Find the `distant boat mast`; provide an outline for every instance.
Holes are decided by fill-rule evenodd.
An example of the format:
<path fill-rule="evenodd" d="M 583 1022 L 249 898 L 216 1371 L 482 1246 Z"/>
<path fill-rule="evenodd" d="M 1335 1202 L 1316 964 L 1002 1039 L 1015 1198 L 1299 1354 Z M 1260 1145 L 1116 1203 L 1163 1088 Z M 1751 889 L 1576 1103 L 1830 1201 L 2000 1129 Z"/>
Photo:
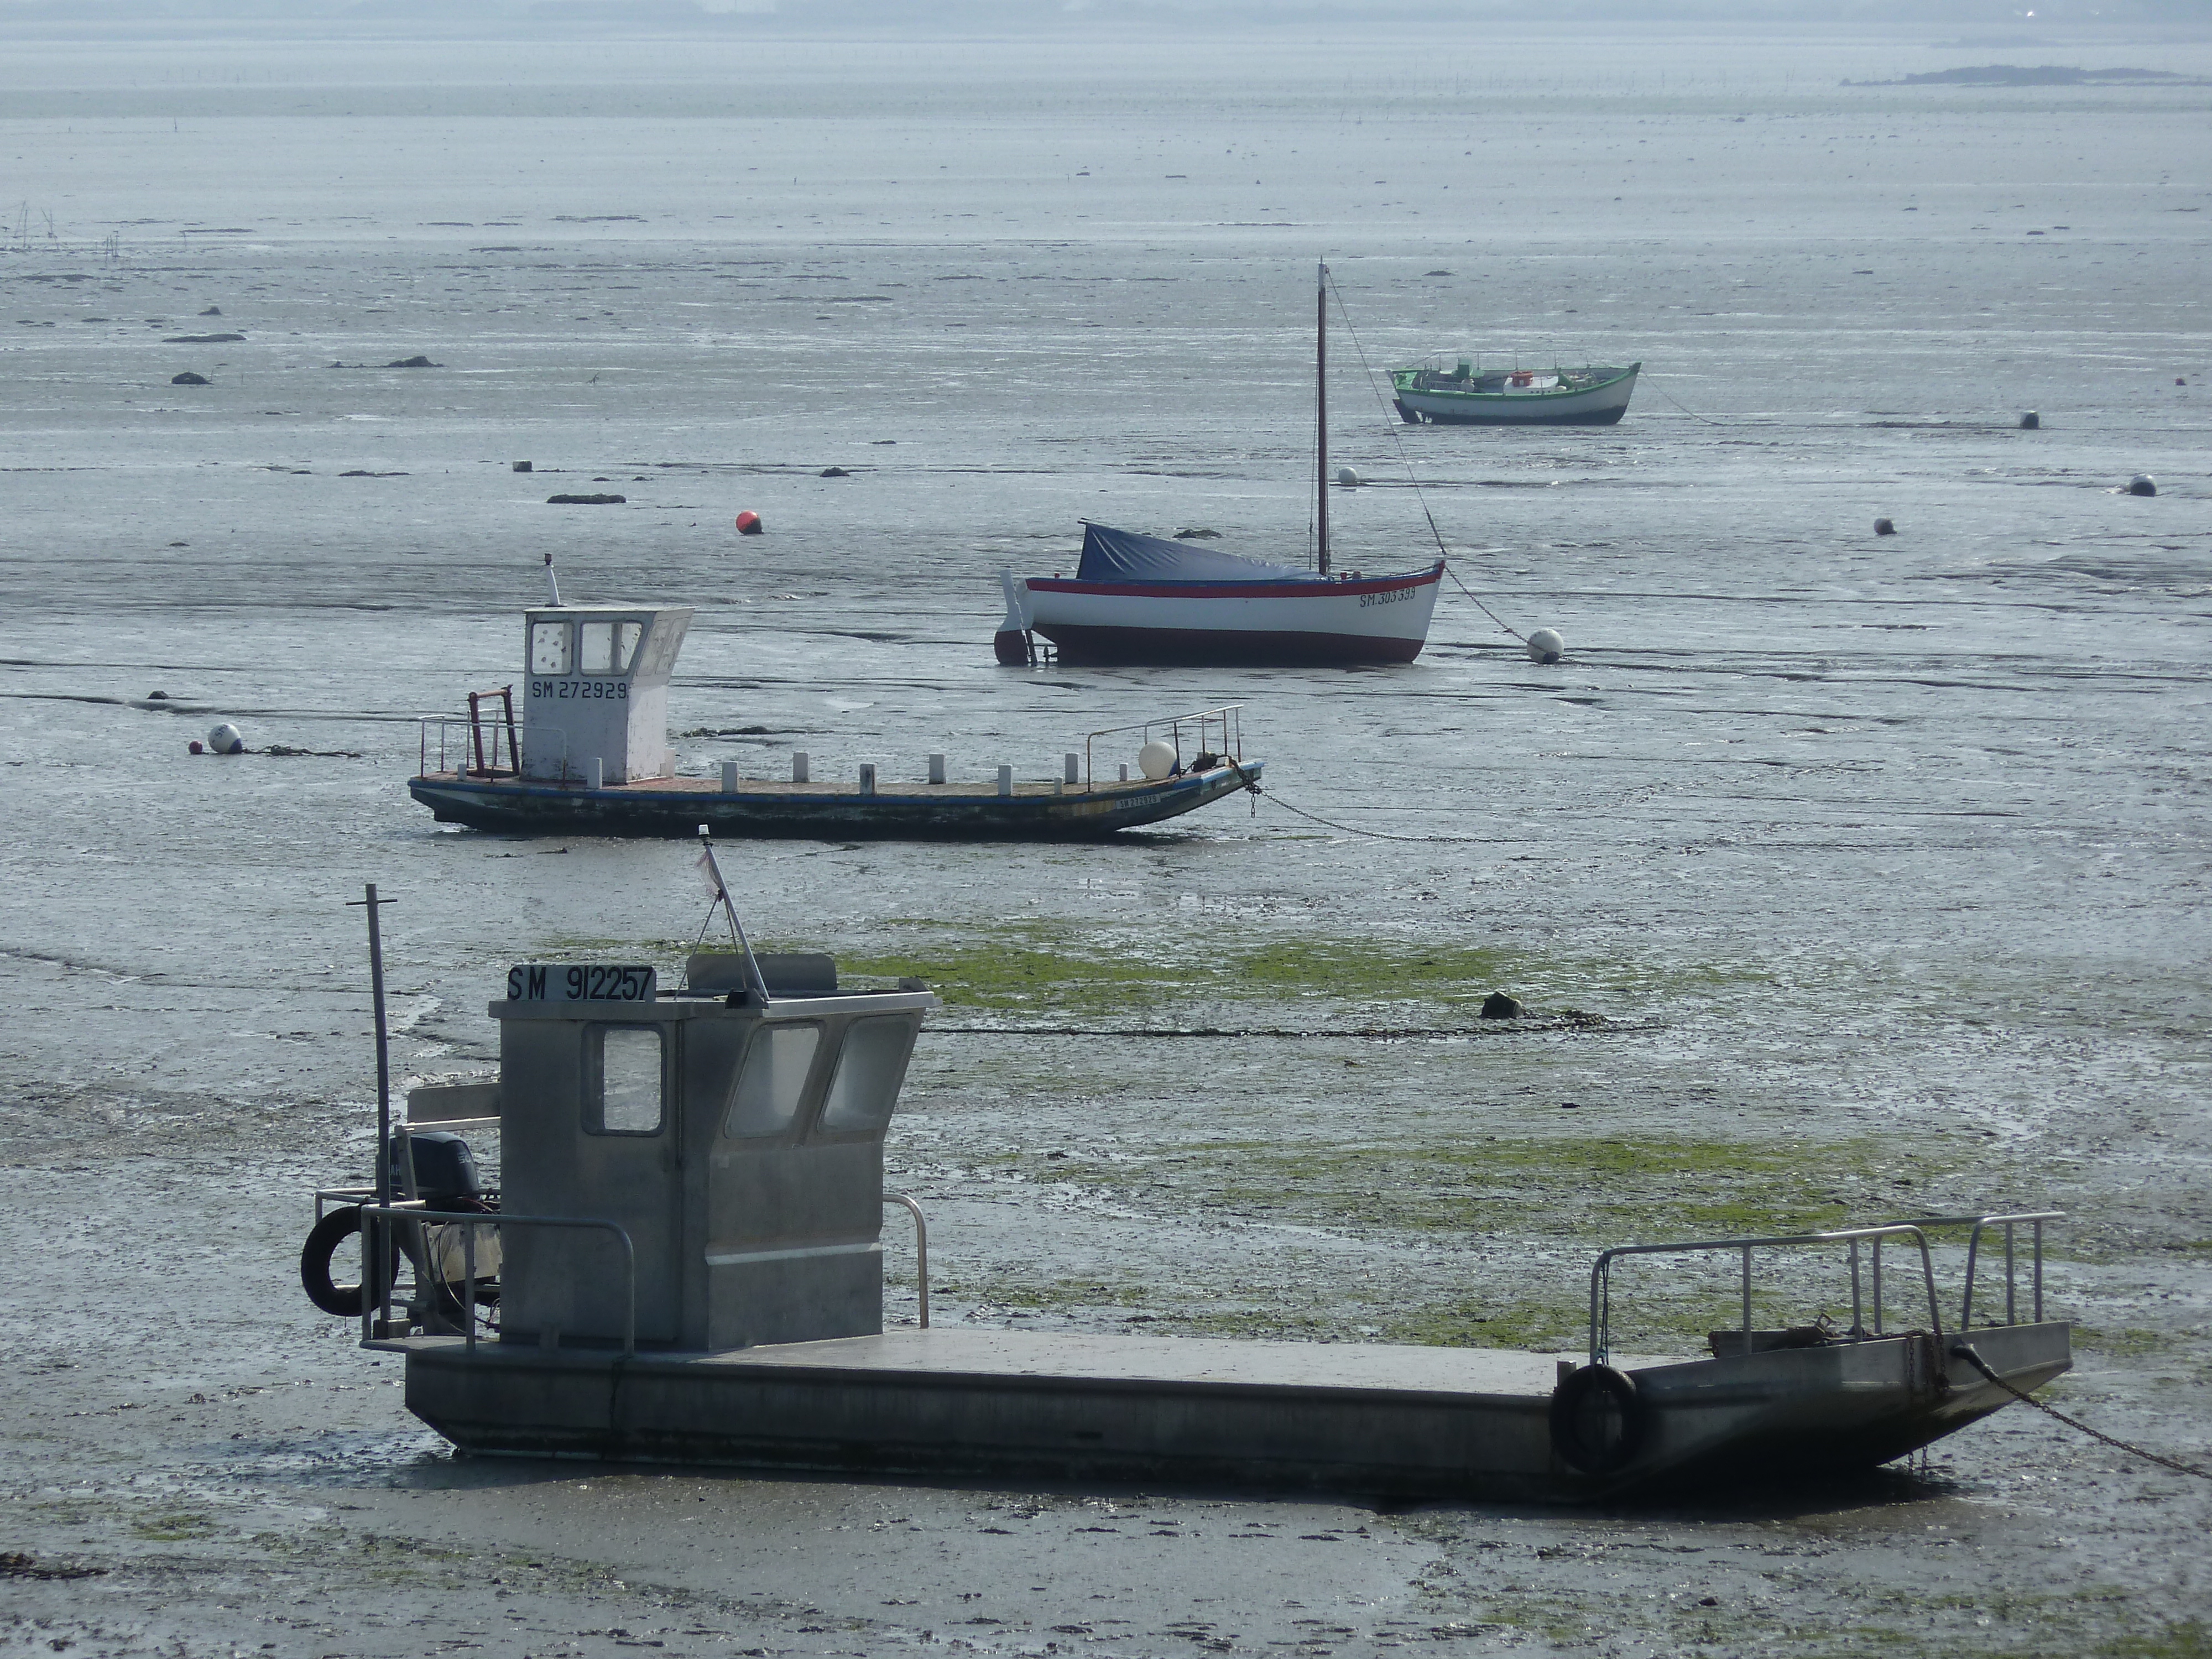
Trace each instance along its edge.
<path fill-rule="evenodd" d="M 1317 423 L 1316 431 L 1317 468 L 1316 476 L 1318 570 L 1323 576 L 1330 573 L 1330 557 L 1328 499 L 1328 420 L 1326 394 L 1326 356 L 1328 267 L 1324 261 L 1318 264 L 1317 289 L 1316 397 Z"/>

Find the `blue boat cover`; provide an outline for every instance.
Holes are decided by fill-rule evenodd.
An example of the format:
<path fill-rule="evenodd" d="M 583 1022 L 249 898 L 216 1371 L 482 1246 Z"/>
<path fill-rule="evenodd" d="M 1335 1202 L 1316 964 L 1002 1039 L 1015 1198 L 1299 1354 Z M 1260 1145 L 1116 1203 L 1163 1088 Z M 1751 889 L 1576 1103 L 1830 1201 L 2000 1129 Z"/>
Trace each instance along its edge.
<path fill-rule="evenodd" d="M 1128 583 L 1324 580 L 1311 570 L 1266 562 L 1172 540 L 1087 524 L 1077 580 L 1086 582 Z"/>

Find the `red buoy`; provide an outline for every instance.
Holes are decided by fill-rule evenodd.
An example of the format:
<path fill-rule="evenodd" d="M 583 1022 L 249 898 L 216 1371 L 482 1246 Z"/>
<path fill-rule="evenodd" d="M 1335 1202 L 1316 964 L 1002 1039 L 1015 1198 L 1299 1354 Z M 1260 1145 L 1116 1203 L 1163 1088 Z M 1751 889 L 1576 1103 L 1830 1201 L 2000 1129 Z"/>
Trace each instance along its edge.
<path fill-rule="evenodd" d="M 734 526 L 741 535 L 757 535 L 763 533 L 764 527 L 757 514 L 750 510 L 744 510 L 737 514 Z"/>

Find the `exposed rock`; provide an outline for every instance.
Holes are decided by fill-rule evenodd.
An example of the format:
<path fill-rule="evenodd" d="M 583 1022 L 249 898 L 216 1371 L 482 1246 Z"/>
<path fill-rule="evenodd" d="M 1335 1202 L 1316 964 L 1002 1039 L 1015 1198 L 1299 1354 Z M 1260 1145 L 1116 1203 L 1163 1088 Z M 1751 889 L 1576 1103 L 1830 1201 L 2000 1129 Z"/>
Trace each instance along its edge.
<path fill-rule="evenodd" d="M 1179 529 L 1173 533 L 1176 539 L 1218 539 L 1220 532 L 1209 528 L 1198 527 Z"/>
<path fill-rule="evenodd" d="M 387 368 L 428 368 L 443 367 L 444 365 L 434 362 L 425 356 L 419 355 L 403 360 L 395 360 L 383 366 Z"/>
<path fill-rule="evenodd" d="M 206 378 L 196 373 L 187 371 L 173 376 L 170 383 L 173 386 L 202 386 L 211 384 Z"/>
<path fill-rule="evenodd" d="M 837 466 L 833 465 L 823 468 L 818 476 L 824 478 L 844 477 L 851 476 L 846 470 Z"/>
<path fill-rule="evenodd" d="M 165 337 L 164 343 L 180 343 L 207 344 L 240 343 L 245 341 L 244 334 L 231 332 Z"/>
<path fill-rule="evenodd" d="M 1522 1018 L 1525 1012 L 1524 1006 L 1518 999 L 1502 992 L 1493 992 L 1486 997 L 1480 1012 L 1480 1018 L 1486 1019 L 1510 1019 Z"/>
<path fill-rule="evenodd" d="M 548 497 L 548 504 L 573 505 L 592 505 L 625 504 L 626 497 L 621 494 L 602 493 L 588 494 L 556 494 Z"/>

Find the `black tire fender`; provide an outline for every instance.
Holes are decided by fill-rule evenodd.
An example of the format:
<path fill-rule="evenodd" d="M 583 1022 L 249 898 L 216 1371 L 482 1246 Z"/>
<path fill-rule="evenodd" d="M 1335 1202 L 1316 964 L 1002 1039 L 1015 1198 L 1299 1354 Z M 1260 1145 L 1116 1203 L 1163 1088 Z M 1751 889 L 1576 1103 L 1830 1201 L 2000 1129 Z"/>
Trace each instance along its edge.
<path fill-rule="evenodd" d="M 1589 1364 L 1571 1372 L 1557 1384 L 1549 1406 L 1550 1439 L 1555 1454 L 1577 1472 L 1592 1476 L 1608 1476 L 1626 1468 L 1642 1449 L 1649 1428 L 1650 1410 L 1632 1376 L 1608 1365 Z"/>
<path fill-rule="evenodd" d="M 331 1267 L 339 1249 L 362 1229 L 359 1206 L 348 1206 L 328 1211 L 312 1230 L 300 1255 L 301 1285 L 310 1300 L 320 1310 L 333 1316 L 360 1318 L 368 1302 L 381 1297 L 366 1293 L 360 1284 L 340 1285 L 334 1282 Z M 396 1279 L 400 1249 L 395 1227 L 388 1230 L 389 1259 L 385 1268 L 385 1287 Z"/>

